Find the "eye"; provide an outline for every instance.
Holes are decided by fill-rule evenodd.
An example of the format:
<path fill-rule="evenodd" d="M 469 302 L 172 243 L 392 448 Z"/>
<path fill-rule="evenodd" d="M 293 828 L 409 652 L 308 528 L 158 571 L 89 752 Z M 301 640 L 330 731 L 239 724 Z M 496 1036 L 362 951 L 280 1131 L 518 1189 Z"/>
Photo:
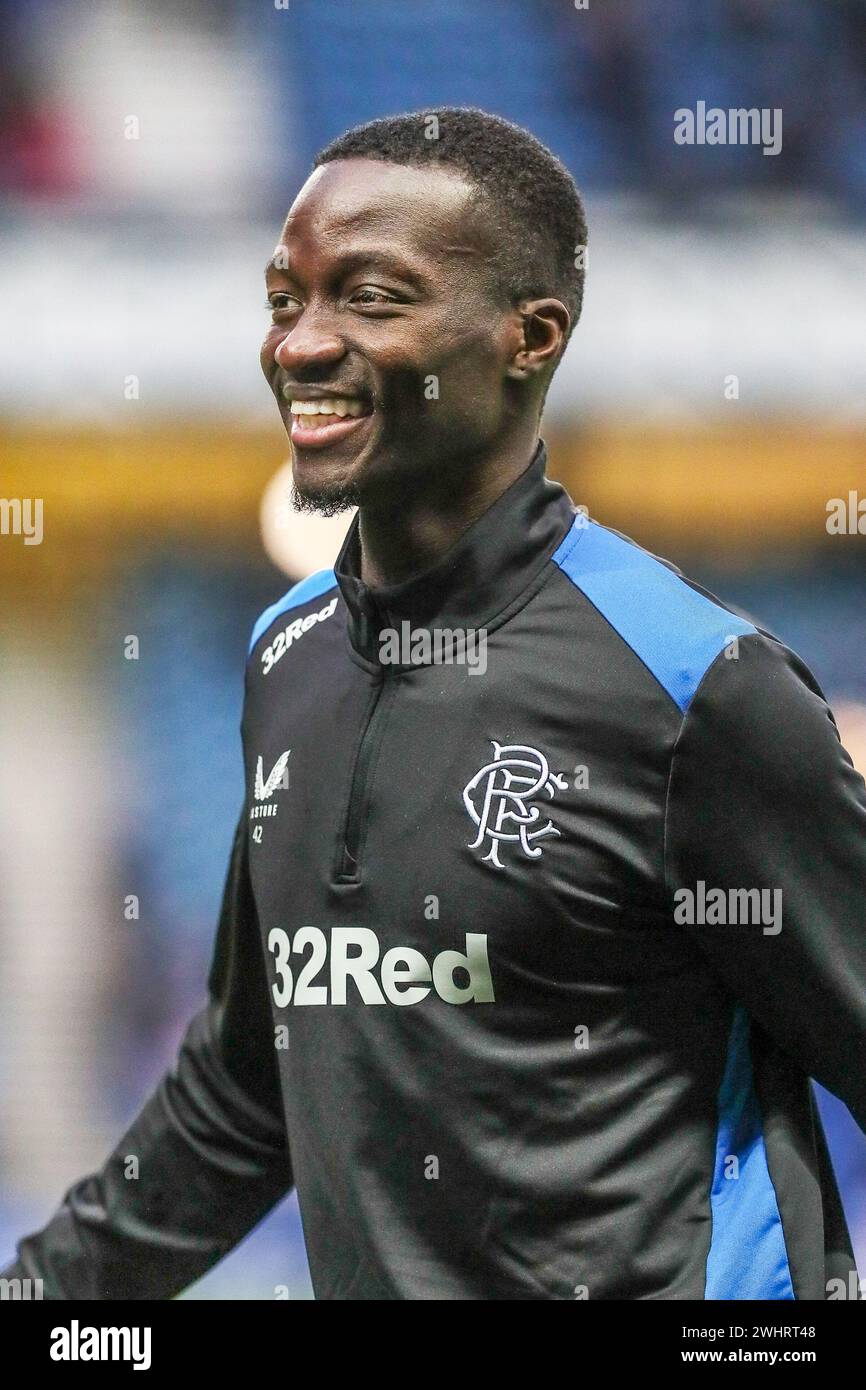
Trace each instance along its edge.
<path fill-rule="evenodd" d="M 374 287 L 366 286 L 359 289 L 353 293 L 350 300 L 351 304 L 370 305 L 394 305 L 400 302 L 393 295 Z"/>
<path fill-rule="evenodd" d="M 266 309 L 275 313 L 296 307 L 300 307 L 300 302 L 293 296 L 285 292 L 272 292 L 268 297 L 265 304 Z"/>

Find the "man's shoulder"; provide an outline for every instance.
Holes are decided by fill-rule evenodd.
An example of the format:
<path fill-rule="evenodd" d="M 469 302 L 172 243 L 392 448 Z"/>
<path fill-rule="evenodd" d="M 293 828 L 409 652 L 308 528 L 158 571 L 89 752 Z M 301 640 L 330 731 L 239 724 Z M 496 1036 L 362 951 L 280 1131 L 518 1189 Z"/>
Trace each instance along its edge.
<path fill-rule="evenodd" d="M 263 667 L 266 673 L 279 660 L 294 640 L 334 614 L 338 601 L 338 587 L 333 569 L 323 569 L 294 584 L 285 594 L 262 613 L 254 625 L 249 645 L 249 658 L 259 648 Z"/>
<path fill-rule="evenodd" d="M 628 537 L 579 513 L 572 527 L 551 558 L 575 588 L 586 598 L 685 714 L 709 668 L 725 651 L 736 651 L 740 638 L 763 636 L 763 630 L 684 575 L 676 565 L 649 552 Z"/>

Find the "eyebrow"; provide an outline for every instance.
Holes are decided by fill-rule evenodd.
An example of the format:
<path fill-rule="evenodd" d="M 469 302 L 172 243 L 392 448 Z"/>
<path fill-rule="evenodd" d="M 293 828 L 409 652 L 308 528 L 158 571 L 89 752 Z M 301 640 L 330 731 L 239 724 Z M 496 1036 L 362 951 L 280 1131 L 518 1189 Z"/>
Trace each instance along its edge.
<path fill-rule="evenodd" d="M 359 248 L 340 257 L 335 268 L 335 273 L 343 276 L 364 265 L 376 266 L 420 290 L 426 289 L 429 283 L 423 273 L 400 259 L 391 255 L 387 251 L 374 248 L 365 249 Z M 270 258 L 265 267 L 264 273 L 266 278 L 272 273 L 291 276 L 291 271 L 287 266 L 277 265 L 275 255 Z"/>

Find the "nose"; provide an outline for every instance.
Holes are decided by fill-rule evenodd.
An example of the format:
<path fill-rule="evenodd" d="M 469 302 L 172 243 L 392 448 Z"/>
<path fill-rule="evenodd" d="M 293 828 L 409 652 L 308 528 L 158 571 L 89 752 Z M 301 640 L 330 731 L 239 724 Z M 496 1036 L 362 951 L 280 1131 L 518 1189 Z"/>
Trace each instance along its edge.
<path fill-rule="evenodd" d="M 331 366 L 344 356 L 346 350 L 341 338 L 321 322 L 317 323 L 314 317 L 306 313 L 296 323 L 277 346 L 274 352 L 275 361 L 282 369 L 297 377 L 306 369 Z"/>

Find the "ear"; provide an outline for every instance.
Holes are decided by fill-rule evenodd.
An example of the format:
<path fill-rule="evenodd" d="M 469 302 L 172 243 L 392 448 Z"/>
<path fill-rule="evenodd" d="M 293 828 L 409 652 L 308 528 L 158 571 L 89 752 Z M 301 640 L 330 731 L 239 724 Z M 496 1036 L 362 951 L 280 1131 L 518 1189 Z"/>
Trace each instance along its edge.
<path fill-rule="evenodd" d="M 555 366 L 564 351 L 570 325 L 570 314 L 564 303 L 556 298 L 545 298 L 520 302 L 515 311 L 519 324 L 518 344 L 507 370 L 507 375 L 514 379 L 527 379 Z"/>

